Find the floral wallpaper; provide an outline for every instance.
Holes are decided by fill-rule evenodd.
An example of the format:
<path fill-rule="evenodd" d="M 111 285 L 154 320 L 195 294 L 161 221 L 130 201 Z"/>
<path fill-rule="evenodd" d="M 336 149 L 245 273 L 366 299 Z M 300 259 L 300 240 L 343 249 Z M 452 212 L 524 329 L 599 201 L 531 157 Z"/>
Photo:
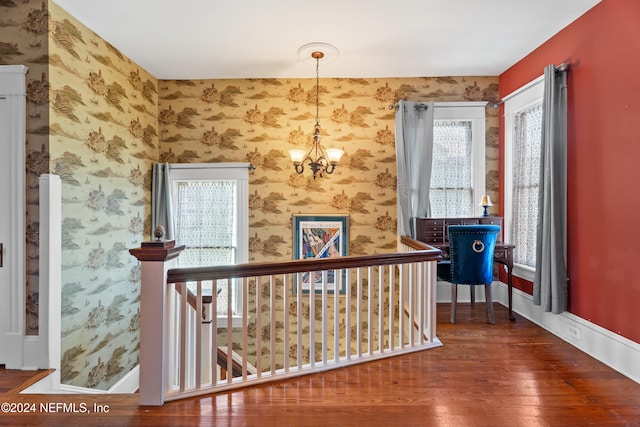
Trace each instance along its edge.
<path fill-rule="evenodd" d="M 62 352 L 61 375 L 63 383 L 92 388 L 107 389 L 138 364 L 139 297 L 140 272 L 138 262 L 128 254 L 128 249 L 139 245 L 149 234 L 145 222 L 149 214 L 150 196 L 149 171 L 157 156 L 157 80 L 55 5 L 50 3 L 49 53 L 50 57 L 50 170 L 62 178 L 62 261 Z"/>
<path fill-rule="evenodd" d="M 372 254 L 396 250 L 396 214 L 394 134 L 394 104 L 400 99 L 423 101 L 497 101 L 497 76 L 342 79 L 320 79 L 320 120 L 324 147 L 340 147 L 346 153 L 334 174 L 313 180 L 307 170 L 302 176 L 295 173 L 288 158 L 288 149 L 309 147 L 315 115 L 315 78 L 303 79 L 262 79 L 158 81 L 51 1 L 0 0 L 0 64 L 27 64 L 27 249 L 27 330 L 31 335 L 38 332 L 38 177 L 43 173 L 59 174 L 63 180 L 62 271 L 63 291 L 62 381 L 67 384 L 107 390 L 138 363 L 139 265 L 127 251 L 150 237 L 150 173 L 153 162 L 195 162 L 250 161 L 256 168 L 250 175 L 250 261 L 291 259 L 291 214 L 340 213 L 350 214 L 350 254 Z M 487 190 L 494 200 L 498 200 L 498 111 L 487 106 Z M 278 307 L 279 319 L 296 312 L 297 307 Z M 266 333 L 253 330 L 255 338 Z"/>

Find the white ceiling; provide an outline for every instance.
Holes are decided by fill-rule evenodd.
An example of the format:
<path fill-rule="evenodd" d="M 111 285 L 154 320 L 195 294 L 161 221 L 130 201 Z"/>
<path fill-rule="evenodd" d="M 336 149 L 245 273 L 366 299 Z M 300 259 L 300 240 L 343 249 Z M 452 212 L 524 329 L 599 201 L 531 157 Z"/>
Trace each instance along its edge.
<path fill-rule="evenodd" d="M 325 42 L 336 46 L 340 52 L 335 61 L 320 64 L 320 76 L 346 78 L 499 75 L 601 0 L 252 0 L 54 0 L 61 7 L 158 79 L 253 78 L 303 78 L 315 76 L 315 65 L 297 57 L 297 49 L 308 42 Z"/>

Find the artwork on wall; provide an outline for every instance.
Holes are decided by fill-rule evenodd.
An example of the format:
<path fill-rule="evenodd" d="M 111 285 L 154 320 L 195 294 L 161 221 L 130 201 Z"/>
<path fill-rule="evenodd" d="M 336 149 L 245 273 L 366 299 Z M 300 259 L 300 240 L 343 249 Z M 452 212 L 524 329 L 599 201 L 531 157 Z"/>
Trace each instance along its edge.
<path fill-rule="evenodd" d="M 341 257 L 347 255 L 349 237 L 348 239 L 349 215 L 293 215 L 293 253 L 294 259 L 301 259 Z M 312 282 L 316 293 L 322 292 L 325 283 L 328 293 L 335 293 L 337 288 L 340 293 L 345 293 L 345 282 L 346 270 L 339 274 L 335 271 L 328 271 L 324 272 L 314 272 L 304 273 L 299 276 L 302 280 L 301 286 L 302 292 L 310 292 Z M 296 276 L 294 283 L 294 293 L 299 288 Z"/>

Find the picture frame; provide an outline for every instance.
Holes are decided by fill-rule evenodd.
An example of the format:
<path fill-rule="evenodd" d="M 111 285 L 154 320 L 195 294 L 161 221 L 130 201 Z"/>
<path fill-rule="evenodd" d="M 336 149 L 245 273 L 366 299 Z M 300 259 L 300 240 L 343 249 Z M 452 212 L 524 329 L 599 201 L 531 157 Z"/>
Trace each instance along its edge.
<path fill-rule="evenodd" d="M 293 259 L 340 257 L 348 255 L 349 229 L 349 214 L 318 214 L 312 215 L 294 214 L 292 218 L 293 224 Z M 316 293 L 322 292 L 325 278 L 328 292 L 333 293 L 337 291 L 341 294 L 346 293 L 346 271 L 343 271 L 342 277 L 336 277 L 336 271 L 328 271 L 326 275 L 321 272 L 303 273 L 302 278 L 302 293 L 309 293 L 312 287 L 310 282 L 314 283 L 313 288 Z M 297 274 L 294 278 L 294 293 L 298 292 Z"/>

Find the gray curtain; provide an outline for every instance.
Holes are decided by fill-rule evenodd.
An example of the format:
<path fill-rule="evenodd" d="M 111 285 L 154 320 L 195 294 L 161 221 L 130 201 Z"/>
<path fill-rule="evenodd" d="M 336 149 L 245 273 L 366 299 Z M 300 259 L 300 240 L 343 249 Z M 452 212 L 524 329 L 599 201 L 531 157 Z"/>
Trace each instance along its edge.
<path fill-rule="evenodd" d="M 155 240 L 153 233 L 157 225 L 162 225 L 165 229 L 165 234 L 164 238 L 168 240 L 173 240 L 174 236 L 174 228 L 172 212 L 172 202 L 169 171 L 171 166 L 167 163 L 157 163 L 153 165 L 152 178 L 152 229 L 151 227 L 152 240 Z"/>
<path fill-rule="evenodd" d="M 429 195 L 433 149 L 433 134 L 434 102 L 420 103 L 400 100 L 395 118 L 395 138 L 397 173 L 398 215 L 398 234 L 416 238 L 412 217 L 429 215 Z"/>
<path fill-rule="evenodd" d="M 533 290 L 533 302 L 545 311 L 559 314 L 567 309 L 568 291 L 568 280 L 566 268 L 566 191 L 567 149 L 567 77 L 568 67 L 564 65 L 557 67 L 550 65 L 544 69 L 545 86 L 543 99 L 540 182 L 538 204 L 537 242 L 536 255 L 536 271 Z"/>

